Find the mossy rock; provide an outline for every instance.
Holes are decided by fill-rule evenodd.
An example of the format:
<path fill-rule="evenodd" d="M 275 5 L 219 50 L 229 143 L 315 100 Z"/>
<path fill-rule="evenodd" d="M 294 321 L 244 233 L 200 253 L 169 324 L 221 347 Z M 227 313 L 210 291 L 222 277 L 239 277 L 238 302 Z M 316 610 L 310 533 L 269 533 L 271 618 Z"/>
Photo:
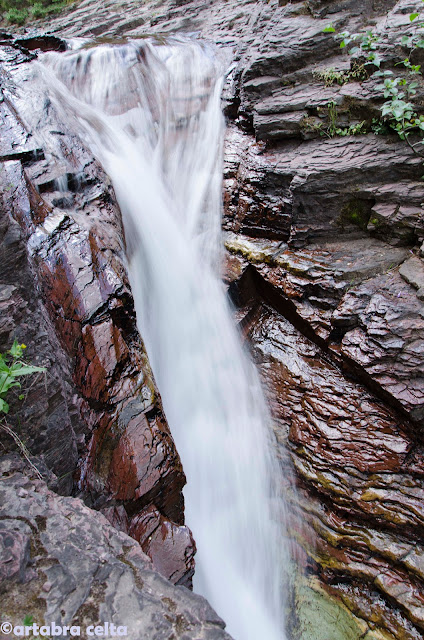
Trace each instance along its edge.
<path fill-rule="evenodd" d="M 371 213 L 372 203 L 365 200 L 354 199 L 347 203 L 342 209 L 340 217 L 338 218 L 337 223 L 343 230 L 347 227 L 357 227 L 363 231 L 366 231 L 370 219 Z"/>
<path fill-rule="evenodd" d="M 297 620 L 296 626 L 292 631 L 292 640 L 361 640 L 370 629 L 365 621 L 356 617 L 345 605 L 325 592 L 316 578 L 299 577 L 295 585 L 296 616 Z"/>

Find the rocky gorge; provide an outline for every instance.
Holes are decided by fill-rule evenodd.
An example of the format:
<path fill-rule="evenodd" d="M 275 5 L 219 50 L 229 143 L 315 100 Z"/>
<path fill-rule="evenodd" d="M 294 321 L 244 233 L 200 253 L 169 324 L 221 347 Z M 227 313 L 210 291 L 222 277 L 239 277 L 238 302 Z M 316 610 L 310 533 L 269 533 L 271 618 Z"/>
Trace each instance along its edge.
<path fill-rule="evenodd" d="M 330 640 L 408 640 L 424 637 L 423 456 L 424 376 L 424 237 L 422 161 L 393 131 L 377 135 L 372 127 L 383 101 L 372 76 L 352 77 L 340 84 L 330 79 L 350 72 L 352 63 L 332 35 L 322 31 L 331 23 L 338 31 L 371 29 L 380 36 L 382 69 L 393 69 L 404 53 L 399 42 L 415 28 L 408 17 L 419 2 L 364 0 L 310 0 L 303 2 L 135 2 L 82 2 L 59 17 L 12 33 L 9 26 L 1 36 L 1 234 L 0 345 L 3 352 L 15 337 L 28 344 L 28 359 L 49 368 L 47 376 L 36 377 L 8 419 L 25 444 L 45 481 L 30 475 L 12 438 L 2 437 L 1 575 L 3 616 L 89 621 L 118 618 L 125 598 L 131 598 L 132 638 L 224 638 L 223 624 L 203 600 L 188 591 L 195 568 L 195 542 L 184 522 L 182 489 L 186 480 L 136 322 L 127 272 L 120 213 L 109 178 L 75 134 L 49 128 L 49 105 L 23 104 L 16 89 L 25 83 L 36 58 L 46 50 L 64 50 L 74 38 L 115 42 L 125 39 L 195 32 L 231 54 L 232 62 L 224 89 L 223 107 L 227 120 L 224 179 L 225 282 L 236 309 L 236 318 L 261 374 L 271 409 L 279 454 L 288 476 L 285 492 L 290 505 L 290 538 L 300 574 L 294 577 L 291 637 Z M 36 143 L 25 114 L 29 108 L 45 120 L 50 148 L 61 148 L 56 156 Z M 335 116 L 339 128 L 364 123 L 360 135 L 321 136 Z M 414 105 L 422 110 L 424 84 L 419 80 Z"/>

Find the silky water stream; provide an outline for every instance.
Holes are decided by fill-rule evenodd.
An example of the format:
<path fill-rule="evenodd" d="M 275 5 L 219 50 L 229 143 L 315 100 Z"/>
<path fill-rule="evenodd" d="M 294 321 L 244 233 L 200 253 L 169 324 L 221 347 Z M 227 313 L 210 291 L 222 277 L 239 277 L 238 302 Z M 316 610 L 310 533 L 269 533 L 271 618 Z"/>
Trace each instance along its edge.
<path fill-rule="evenodd" d="M 145 41 L 45 55 L 41 67 L 45 85 L 66 126 L 80 134 L 110 176 L 123 215 L 130 275 L 140 332 L 145 343 L 167 417 L 188 480 L 185 490 L 186 522 L 192 530 L 197 546 L 194 590 L 205 596 L 227 624 L 227 630 L 237 640 L 284 640 L 284 568 L 287 561 L 284 539 L 284 504 L 280 489 L 281 472 L 273 450 L 270 417 L 255 369 L 244 350 L 220 276 L 222 160 L 224 125 L 220 100 L 226 65 L 213 48 L 196 40 L 176 40 L 163 44 Z"/>

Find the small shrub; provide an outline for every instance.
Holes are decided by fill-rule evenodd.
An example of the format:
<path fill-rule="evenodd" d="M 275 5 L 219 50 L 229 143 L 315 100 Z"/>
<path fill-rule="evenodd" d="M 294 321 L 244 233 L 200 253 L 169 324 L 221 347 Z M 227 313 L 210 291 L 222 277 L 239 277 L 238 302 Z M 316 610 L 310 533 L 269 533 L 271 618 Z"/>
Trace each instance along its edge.
<path fill-rule="evenodd" d="M 319 133 L 319 135 L 329 138 L 360 135 L 368 132 L 367 122 L 365 120 L 358 123 L 353 123 L 345 127 L 339 127 L 337 123 L 338 117 L 338 112 L 336 103 L 334 101 L 330 101 L 327 106 L 327 112 L 328 122 L 326 125 L 322 122 L 318 122 L 314 119 L 310 117 L 304 118 L 301 125 L 304 131 Z"/>
<path fill-rule="evenodd" d="M 46 8 L 41 5 L 41 3 L 36 3 L 32 6 L 31 10 L 31 14 L 34 19 L 36 19 L 43 18 L 46 14 Z"/>
<path fill-rule="evenodd" d="M 344 71 L 337 71 L 333 68 L 329 68 L 323 70 L 315 71 L 313 74 L 315 78 L 324 82 L 325 86 L 328 87 L 336 84 L 341 86 L 345 84 L 349 81 L 348 72 Z"/>
<path fill-rule="evenodd" d="M 31 365 L 22 360 L 22 355 L 26 345 L 20 344 L 15 340 L 11 348 L 4 354 L 0 354 L 0 430 L 8 434 L 15 442 L 21 453 L 35 473 L 41 480 L 42 476 L 38 469 L 33 463 L 30 458 L 30 453 L 25 444 L 14 430 L 6 422 L 5 418 L 9 411 L 9 405 L 6 399 L 11 389 L 21 386 L 18 378 L 40 372 L 45 372 L 45 368 Z M 23 399 L 25 395 L 20 395 L 18 399 Z"/>
<path fill-rule="evenodd" d="M 43 19 L 50 15 L 55 14 L 60 12 L 75 0 L 0 0 L 0 11 L 5 12 L 4 16 L 9 23 L 21 26 L 29 19 Z"/>
<path fill-rule="evenodd" d="M 318 70 L 313 73 L 314 77 L 324 83 L 326 87 L 334 85 L 342 86 L 352 81 L 360 81 L 365 80 L 369 77 L 364 64 L 356 64 L 349 70 L 338 71 L 333 68 Z"/>
<path fill-rule="evenodd" d="M 26 9 L 22 9 L 10 8 L 6 13 L 6 20 L 11 24 L 15 24 L 21 27 L 25 23 L 28 17 L 28 12 Z"/>
<path fill-rule="evenodd" d="M 22 354 L 27 345 L 20 344 L 15 340 L 10 350 L 5 354 L 0 354 L 0 414 L 7 414 L 9 411 L 9 405 L 6 399 L 11 389 L 21 386 L 18 378 L 32 374 L 45 371 L 45 368 L 30 365 L 22 360 Z M 20 395 L 20 400 L 24 397 Z"/>

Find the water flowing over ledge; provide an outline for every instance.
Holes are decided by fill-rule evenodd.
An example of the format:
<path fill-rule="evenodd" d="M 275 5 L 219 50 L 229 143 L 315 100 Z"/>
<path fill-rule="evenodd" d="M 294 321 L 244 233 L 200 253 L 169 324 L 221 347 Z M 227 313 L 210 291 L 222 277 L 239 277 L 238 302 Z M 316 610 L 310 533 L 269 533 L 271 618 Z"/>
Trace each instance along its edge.
<path fill-rule="evenodd" d="M 198 41 L 176 41 L 159 45 L 146 41 L 111 47 L 105 46 L 63 54 L 47 54 L 39 70 L 61 119 L 84 139 L 110 176 L 123 214 L 130 274 L 140 332 L 144 339 L 167 416 L 188 480 L 185 491 L 186 519 L 198 544 L 194 589 L 206 597 L 227 623 L 229 632 L 238 640 L 284 640 L 283 568 L 287 559 L 283 545 L 284 504 L 279 491 L 281 473 L 273 451 L 269 427 L 270 418 L 255 369 L 243 349 L 219 275 L 221 251 L 220 233 L 223 119 L 219 102 L 225 66 L 212 48 Z"/>
<path fill-rule="evenodd" d="M 358 21 L 375 22 L 374 32 L 381 34 L 385 70 L 399 71 L 401 35 L 418 31 L 420 20 L 410 21 L 407 0 L 309 1 L 307 14 L 301 2 L 196 2 L 152 2 L 83 0 L 69 13 L 48 25 L 60 38 L 87 37 L 110 43 L 160 34 L 193 31 L 214 42 L 233 46 L 235 61 L 222 93 L 227 122 L 225 147 L 223 228 L 232 233 L 226 238 L 225 277 L 267 392 L 280 449 L 287 443 L 300 490 L 293 499 L 288 489 L 290 534 L 297 559 L 314 574 L 309 595 L 296 580 L 303 619 L 286 633 L 302 640 L 377 640 L 386 635 L 401 640 L 419 640 L 424 627 L 423 588 L 423 341 L 423 302 L 414 277 L 424 265 L 422 161 L 395 135 L 372 133 L 328 139 L 304 129 L 320 113 L 319 121 L 326 125 L 328 99 L 336 101 L 341 123 L 372 120 L 382 107 L 368 81 L 326 86 L 327 71 L 348 72 L 346 49 L 323 31 L 335 13 L 351 33 L 358 31 Z M 72 475 L 62 476 L 90 451 L 84 488 L 86 504 L 129 524 L 151 522 L 154 507 L 158 526 L 152 539 L 146 528 L 136 537 L 151 556 L 155 543 L 160 561 L 184 534 L 180 570 L 155 566 L 175 583 L 190 584 L 194 562 L 192 541 L 184 523 L 181 488 L 185 481 L 135 321 L 122 248 L 122 224 L 110 180 L 68 125 L 55 122 L 55 113 L 42 89 L 25 81 L 34 68 L 35 49 L 62 46 L 32 31 L 18 40 L 11 33 L 1 47 L 3 87 L 2 181 L 4 206 L 0 222 L 0 238 L 5 224 L 14 238 L 19 220 L 39 280 L 31 294 L 29 277 L 14 266 L 20 256 L 14 243 L 0 264 L 9 291 L 23 281 L 30 315 L 42 296 L 67 355 L 86 410 L 75 434 L 53 405 L 43 410 L 44 393 L 18 413 L 31 453 L 45 455 L 65 486 L 72 486 Z M 19 338 L 29 346 L 28 356 L 61 364 L 57 350 L 31 338 L 39 325 L 34 314 L 28 323 L 18 316 Z M 57 146 L 40 144 L 17 120 L 33 102 L 32 115 L 55 137 Z M 162 624 L 171 626 L 178 616 L 177 636 L 204 637 L 195 625 L 182 628 L 179 615 L 168 609 Z M 17 326 L 21 285 L 7 299 L 9 326 Z M 159 638 L 156 621 L 149 632 L 135 625 L 133 637 Z M 54 179 L 66 173 L 67 190 L 59 194 Z M 56 590 L 47 599 L 62 616 Z M 412 101 L 418 110 L 422 100 L 422 85 Z M 2 349 L 9 347 L 10 336 L 2 332 Z M 21 100 L 13 85 L 29 89 Z M 227 637 L 215 628 L 211 637 Z M 112 465 L 106 454 L 114 445 Z M 142 413 L 128 413 L 128 404 Z M 29 611 L 16 612 L 20 621 Z"/>

